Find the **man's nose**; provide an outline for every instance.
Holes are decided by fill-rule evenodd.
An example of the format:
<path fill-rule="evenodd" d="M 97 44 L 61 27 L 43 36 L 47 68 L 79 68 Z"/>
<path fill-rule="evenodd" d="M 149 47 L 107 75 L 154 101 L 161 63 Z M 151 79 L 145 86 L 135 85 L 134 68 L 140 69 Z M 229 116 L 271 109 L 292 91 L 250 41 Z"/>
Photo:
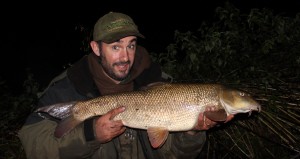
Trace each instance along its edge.
<path fill-rule="evenodd" d="M 123 49 L 121 52 L 121 60 L 124 61 L 128 61 L 129 57 L 129 53 L 127 49 Z"/>

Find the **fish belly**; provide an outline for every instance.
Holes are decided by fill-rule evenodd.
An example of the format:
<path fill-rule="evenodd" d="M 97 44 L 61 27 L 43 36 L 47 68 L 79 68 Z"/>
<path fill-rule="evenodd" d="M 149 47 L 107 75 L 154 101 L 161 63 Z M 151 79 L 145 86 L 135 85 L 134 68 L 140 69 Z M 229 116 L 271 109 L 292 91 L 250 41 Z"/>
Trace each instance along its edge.
<path fill-rule="evenodd" d="M 127 107 L 125 111 L 115 117 L 115 120 L 122 120 L 122 121 L 124 125 L 129 127 L 143 129 L 147 129 L 150 127 L 162 127 L 167 129 L 170 131 L 183 131 L 190 130 L 194 127 L 197 122 L 198 116 L 201 110 L 195 107 L 191 106 L 181 106 L 173 107 L 175 106 L 165 107 L 162 106 L 158 107 L 154 107 L 155 109 L 152 108 L 148 106 L 146 107 L 140 107 L 136 108 L 132 107 Z"/>

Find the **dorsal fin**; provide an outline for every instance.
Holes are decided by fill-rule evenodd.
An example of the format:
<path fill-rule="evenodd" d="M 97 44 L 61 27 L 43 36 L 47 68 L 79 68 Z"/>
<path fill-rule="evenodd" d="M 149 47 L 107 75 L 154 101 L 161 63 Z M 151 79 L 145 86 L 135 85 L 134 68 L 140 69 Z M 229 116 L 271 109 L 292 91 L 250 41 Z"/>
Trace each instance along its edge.
<path fill-rule="evenodd" d="M 165 82 L 153 82 L 155 83 L 151 83 L 147 85 L 140 88 L 140 90 L 146 90 L 150 89 L 154 87 L 164 85 L 169 83 Z"/>

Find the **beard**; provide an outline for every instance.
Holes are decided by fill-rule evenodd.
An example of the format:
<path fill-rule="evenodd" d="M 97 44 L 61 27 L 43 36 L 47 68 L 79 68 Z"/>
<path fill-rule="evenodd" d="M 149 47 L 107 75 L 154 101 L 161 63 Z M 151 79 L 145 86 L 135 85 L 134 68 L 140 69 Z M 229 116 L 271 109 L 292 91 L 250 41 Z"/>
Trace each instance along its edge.
<path fill-rule="evenodd" d="M 110 65 L 107 61 L 106 57 L 102 55 L 101 55 L 99 61 L 105 73 L 111 78 L 118 81 L 122 81 L 126 79 L 128 77 L 129 73 L 129 72 L 125 75 L 123 76 L 119 75 L 118 74 L 114 72 L 113 67 L 115 66 L 127 64 L 129 65 L 130 63 L 129 59 L 128 61 L 123 61 L 112 63 L 112 65 Z M 125 74 L 125 72 L 123 73 Z"/>

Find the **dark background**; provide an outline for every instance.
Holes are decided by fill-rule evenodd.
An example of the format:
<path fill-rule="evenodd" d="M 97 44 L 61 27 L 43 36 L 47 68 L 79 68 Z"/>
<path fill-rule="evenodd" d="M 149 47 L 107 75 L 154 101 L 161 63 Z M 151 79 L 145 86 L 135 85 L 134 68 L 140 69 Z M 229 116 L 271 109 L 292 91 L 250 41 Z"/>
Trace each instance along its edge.
<path fill-rule="evenodd" d="M 132 17 L 138 26 L 141 33 L 147 38 L 140 41 L 151 52 L 164 52 L 167 45 L 173 42 L 174 32 L 176 29 L 182 32 L 189 31 L 195 31 L 203 21 L 212 21 L 217 6 L 224 6 L 225 0 L 193 1 L 167 2 L 168 1 L 145 1 L 116 0 L 118 1 L 102 2 L 95 3 L 86 1 L 78 2 L 69 2 L 69 4 L 63 4 L 52 1 L 48 2 L 30 3 L 11 2 L 10 4 L 2 5 L 1 17 L 1 70 L 0 79 L 5 82 L 15 92 L 22 91 L 22 85 L 27 75 L 25 70 L 29 70 L 34 74 L 34 78 L 44 87 L 55 76 L 63 70 L 65 66 L 76 61 L 85 54 L 80 49 L 83 38 L 83 34 L 74 28 L 80 24 L 85 27 L 92 27 L 99 18 L 110 11 L 121 12 L 125 13 Z M 280 14 L 294 17 L 296 13 L 300 12 L 300 2 L 297 0 L 290 1 L 256 0 L 230 0 L 228 1 L 247 15 L 252 8 L 268 8 L 273 10 L 275 14 Z"/>

